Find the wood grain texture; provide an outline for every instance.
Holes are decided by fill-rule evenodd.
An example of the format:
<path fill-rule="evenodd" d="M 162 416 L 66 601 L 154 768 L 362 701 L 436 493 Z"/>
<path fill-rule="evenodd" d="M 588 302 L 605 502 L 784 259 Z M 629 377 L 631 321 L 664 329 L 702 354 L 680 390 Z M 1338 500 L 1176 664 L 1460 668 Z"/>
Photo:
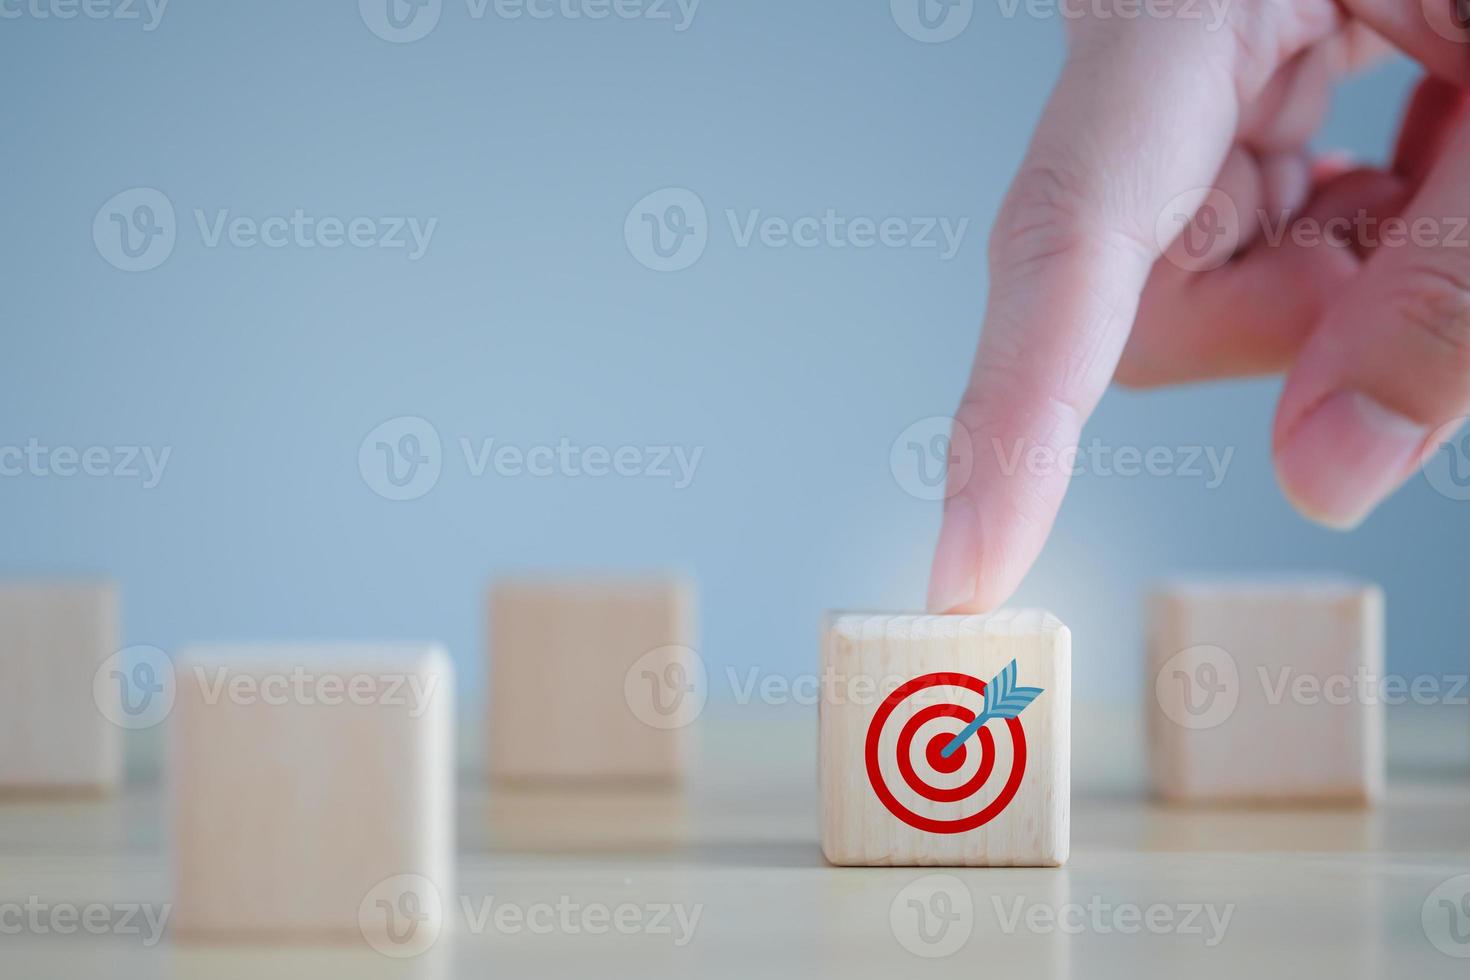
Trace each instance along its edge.
<path fill-rule="evenodd" d="M 1381 795 L 1384 779 L 1383 706 L 1380 687 L 1384 672 L 1384 611 L 1379 588 L 1351 581 L 1278 580 L 1171 583 L 1158 588 L 1151 598 L 1148 687 L 1150 764 L 1155 792 L 1163 799 L 1182 802 L 1367 804 Z"/>
<path fill-rule="evenodd" d="M 664 713 L 680 692 L 665 689 L 665 675 L 697 683 L 697 655 L 693 653 L 693 598 L 690 586 L 675 580 L 581 580 L 503 582 L 492 587 L 489 603 L 490 631 L 489 760 L 493 781 L 537 783 L 609 781 L 668 785 L 677 782 L 683 773 L 687 725 Z"/>
<path fill-rule="evenodd" d="M 0 793 L 31 795 L 93 793 L 111 790 L 121 781 L 120 730 L 105 716 L 94 697 L 94 677 L 105 661 L 118 651 L 118 600 L 114 588 L 106 584 L 62 583 L 0 583 Z"/>
<path fill-rule="evenodd" d="M 442 904 L 422 903 L 426 915 L 453 913 L 454 682 L 451 663 L 442 649 L 422 645 L 305 646 L 197 647 L 177 661 L 177 699 L 171 720 L 171 815 L 176 891 L 175 933 L 188 938 L 355 938 L 387 924 L 380 918 L 360 918 L 360 906 L 373 889 L 394 876 L 419 875 L 433 883 Z"/>
<path fill-rule="evenodd" d="M 1059 866 L 1069 853 L 1071 682 L 1070 632 L 1057 618 L 1040 611 L 1007 611 L 985 616 L 832 614 L 824 630 L 820 711 L 820 769 L 823 852 L 830 863 L 841 865 L 957 866 Z M 964 675 L 987 684 L 1015 660 L 1018 684 L 1043 690 L 1019 715 L 1025 754 L 1024 766 L 1016 767 L 1018 741 L 1007 721 L 993 720 L 966 743 L 965 763 L 954 773 L 937 773 L 925 765 L 926 746 L 943 744 L 981 710 L 983 696 L 958 686 L 940 686 L 893 700 L 889 696 L 911 680 L 933 674 Z M 881 779 L 901 805 L 921 818 L 945 821 L 963 820 L 997 803 L 1012 776 L 1018 780 L 1013 797 L 986 822 L 959 832 L 939 832 L 910 825 L 884 804 L 869 775 L 867 757 L 870 727 L 884 733 L 874 742 Z M 931 801 L 910 790 L 900 769 L 897 734 L 913 720 L 918 725 L 908 759 L 926 784 L 954 790 L 979 776 L 988 756 L 994 770 L 960 800 Z M 915 720 L 929 705 L 959 704 L 960 717 L 941 716 L 923 724 Z M 895 705 L 885 722 L 881 716 L 885 702 Z"/>

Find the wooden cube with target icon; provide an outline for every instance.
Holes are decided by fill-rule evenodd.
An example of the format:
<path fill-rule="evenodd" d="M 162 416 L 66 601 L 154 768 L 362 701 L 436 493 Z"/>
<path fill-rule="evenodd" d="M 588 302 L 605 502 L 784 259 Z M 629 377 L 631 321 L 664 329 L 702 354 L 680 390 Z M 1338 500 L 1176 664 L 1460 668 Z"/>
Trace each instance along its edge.
<path fill-rule="evenodd" d="M 0 794 L 33 795 L 103 794 L 120 783 L 122 773 L 120 731 L 112 698 L 117 694 L 109 664 L 118 652 L 118 604 L 115 590 L 110 585 L 75 582 L 15 582 L 0 584 Z"/>
<path fill-rule="evenodd" d="M 598 783 L 673 785 L 682 778 L 690 726 L 703 709 L 707 692 L 705 672 L 693 645 L 693 596 L 691 586 L 673 576 L 642 579 L 611 577 L 504 581 L 493 585 L 490 597 L 490 654 L 489 767 L 492 780 L 503 783 L 584 785 Z"/>
<path fill-rule="evenodd" d="M 445 651 L 429 644 L 267 645 L 201 647 L 187 652 L 176 663 L 170 763 L 175 886 L 174 933 L 189 939 L 255 939 L 361 941 L 397 956 L 434 940 L 453 912 L 454 787 L 453 668 Z"/>
<path fill-rule="evenodd" d="M 875 866 L 1060 866 L 1069 853 L 1071 680 L 1070 632 L 1055 616 L 1028 609 L 983 615 L 832 614 L 824 630 L 820 711 L 820 769 L 823 853 L 832 864 Z"/>
<path fill-rule="evenodd" d="M 1175 802 L 1368 804 L 1381 794 L 1384 781 L 1384 700 L 1394 695 L 1384 674 L 1384 605 L 1381 590 L 1370 584 L 1326 577 L 1179 581 L 1156 588 L 1150 603 L 1148 692 L 1150 762 L 1156 796 Z"/>

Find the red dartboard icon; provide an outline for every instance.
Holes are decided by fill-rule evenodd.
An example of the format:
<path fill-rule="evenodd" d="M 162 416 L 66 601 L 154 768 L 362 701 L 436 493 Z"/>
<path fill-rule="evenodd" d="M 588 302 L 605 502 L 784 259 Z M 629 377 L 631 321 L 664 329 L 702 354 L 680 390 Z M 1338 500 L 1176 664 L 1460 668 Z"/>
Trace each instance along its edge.
<path fill-rule="evenodd" d="M 899 686 L 881 703 L 869 724 L 865 744 L 865 764 L 870 785 L 887 810 L 910 827 L 936 834 L 964 833 L 984 825 L 1003 812 L 1015 796 L 1024 776 L 1027 754 L 1024 729 L 1018 717 L 1008 717 L 983 726 L 947 757 L 943 753 L 952 740 L 976 719 L 982 709 L 987 683 L 963 673 L 944 672 L 921 675 Z M 948 700 L 942 696 L 914 710 L 898 711 L 907 701 L 923 692 L 945 687 L 954 689 Z M 881 762 L 891 758 L 901 778 L 900 785 L 889 786 Z M 947 814 L 939 817 L 916 812 L 914 805 Z M 995 773 L 999 761 L 1003 763 L 1003 776 Z"/>

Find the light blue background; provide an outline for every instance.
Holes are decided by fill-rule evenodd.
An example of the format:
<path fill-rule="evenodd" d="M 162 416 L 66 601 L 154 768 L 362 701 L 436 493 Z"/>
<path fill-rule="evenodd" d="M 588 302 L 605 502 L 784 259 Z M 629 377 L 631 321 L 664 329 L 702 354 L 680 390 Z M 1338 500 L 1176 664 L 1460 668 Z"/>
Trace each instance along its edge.
<path fill-rule="evenodd" d="M 1062 58 L 1060 20 L 1002 17 L 997 0 L 979 2 L 970 28 L 949 44 L 920 44 L 897 29 L 886 0 L 704 0 L 687 32 L 666 21 L 471 20 L 462 0 L 446 0 L 438 27 L 415 44 L 389 44 L 368 31 L 353 0 L 225 4 L 173 0 L 156 32 L 129 21 L 0 20 L 0 73 L 6 90 L 0 444 L 172 446 L 160 487 L 120 479 L 0 478 L 5 574 L 104 572 L 123 586 L 127 640 L 166 648 L 221 638 L 424 637 L 444 640 L 458 660 L 468 703 L 480 700 L 484 587 L 492 576 L 521 569 L 681 567 L 701 584 L 701 650 L 713 668 L 815 669 L 817 621 L 825 608 L 921 605 L 939 508 L 904 494 L 889 469 L 889 445 L 911 421 L 952 411 L 968 369 L 986 289 L 985 232 Z M 1417 480 L 1354 535 L 1331 534 L 1297 519 L 1275 487 L 1266 446 L 1277 384 L 1259 381 L 1152 394 L 1110 393 L 1087 432 L 1111 445 L 1236 447 L 1226 482 L 1213 492 L 1191 479 L 1081 477 L 1073 486 L 1052 542 L 1018 599 L 1052 608 L 1075 629 L 1078 699 L 1135 699 L 1141 690 L 1141 595 L 1146 582 L 1174 570 L 1332 570 L 1375 578 L 1388 589 L 1392 669 L 1408 673 L 1464 670 L 1470 509 Z M 641 479 L 471 479 L 457 450 L 460 436 L 518 444 L 696 445 L 705 451 L 692 488 Z M 972 219 L 962 251 L 946 264 L 933 251 L 736 248 L 723 220 L 725 208 L 770 214 L 939 215 Z M 428 255 L 413 263 L 400 251 L 204 248 L 192 209 L 265 217 L 302 208 L 313 215 L 438 217 Z M 710 247 L 689 271 L 661 274 L 642 268 L 623 243 L 623 222 L 635 200 L 666 185 L 692 188 L 710 208 Z M 116 192 L 139 186 L 161 189 L 179 210 L 178 246 L 160 269 L 128 275 L 104 262 L 90 237 L 94 214 Z M 358 475 L 358 444 L 381 421 L 405 414 L 429 419 L 445 441 L 444 475 L 427 497 L 384 501 Z M 1381 158 L 1413 70 L 1393 63 L 1344 90 L 1321 142 Z"/>

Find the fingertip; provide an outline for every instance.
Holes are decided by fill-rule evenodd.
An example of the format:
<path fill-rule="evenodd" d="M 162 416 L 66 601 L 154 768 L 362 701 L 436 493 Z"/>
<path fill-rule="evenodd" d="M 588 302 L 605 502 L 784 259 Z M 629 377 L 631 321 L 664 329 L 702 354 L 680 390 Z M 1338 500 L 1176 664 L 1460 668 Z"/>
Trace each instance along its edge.
<path fill-rule="evenodd" d="M 1284 476 L 1279 466 L 1277 471 L 1278 483 L 1286 500 L 1301 517 L 1325 529 L 1345 533 L 1355 531 L 1367 518 L 1369 512 L 1353 515 L 1341 515 L 1320 509 L 1316 503 L 1294 492 L 1291 478 Z"/>
<path fill-rule="evenodd" d="M 1015 542 L 997 541 L 982 543 L 975 501 L 958 498 L 948 506 L 935 555 L 926 605 L 928 613 L 939 615 L 968 615 L 989 613 L 1001 607 L 1012 595 L 1020 583 L 1017 568 L 1006 560 L 1007 545 Z"/>
<path fill-rule="evenodd" d="M 1425 427 L 1385 407 L 1360 391 L 1337 391 L 1311 408 L 1285 432 L 1274 456 L 1278 480 L 1287 499 L 1308 519 L 1335 530 L 1347 531 L 1358 527 L 1401 483 L 1421 455 L 1429 432 Z"/>
<path fill-rule="evenodd" d="M 960 610 L 973 602 L 977 592 L 979 555 L 978 535 L 973 507 L 969 500 L 957 499 L 947 505 L 932 566 L 927 601 L 928 612 L 942 614 Z"/>

